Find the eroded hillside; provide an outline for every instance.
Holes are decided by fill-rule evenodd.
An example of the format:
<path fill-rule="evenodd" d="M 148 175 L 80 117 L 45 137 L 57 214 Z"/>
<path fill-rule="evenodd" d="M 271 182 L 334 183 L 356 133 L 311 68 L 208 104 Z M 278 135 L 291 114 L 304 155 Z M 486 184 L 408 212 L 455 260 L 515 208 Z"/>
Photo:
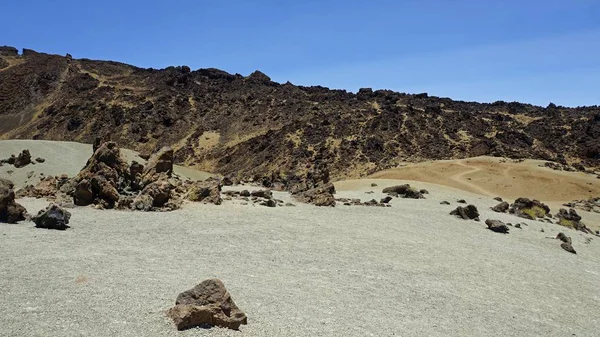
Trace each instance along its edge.
<path fill-rule="evenodd" d="M 95 61 L 40 53 L 25 49 L 21 55 L 13 47 L 0 47 L 0 139 L 29 138 L 55 140 L 72 140 L 90 143 L 97 137 L 110 138 L 123 146 L 148 153 L 164 145 L 175 147 L 178 162 L 218 173 L 250 175 L 302 173 L 317 165 L 326 165 L 333 177 L 354 177 L 395 166 L 398 162 L 458 158 L 486 155 L 565 161 L 596 167 L 600 164 L 600 107 L 565 108 L 552 105 L 545 108 L 525 104 L 498 102 L 490 104 L 457 101 L 420 94 L 412 95 L 383 90 L 362 89 L 357 94 L 320 87 L 304 87 L 273 82 L 264 74 L 258 71 L 246 77 L 213 69 L 191 71 L 189 67 L 171 67 L 161 70 L 145 69 L 110 61 Z"/>

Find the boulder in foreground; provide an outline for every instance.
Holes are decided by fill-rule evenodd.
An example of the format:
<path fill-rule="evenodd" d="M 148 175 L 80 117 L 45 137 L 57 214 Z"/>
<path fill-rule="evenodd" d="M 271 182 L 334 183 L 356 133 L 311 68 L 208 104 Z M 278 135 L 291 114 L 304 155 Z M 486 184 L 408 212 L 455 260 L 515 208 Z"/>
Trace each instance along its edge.
<path fill-rule="evenodd" d="M 68 224 L 71 216 L 71 213 L 55 204 L 50 204 L 46 209 L 38 211 L 38 214 L 31 218 L 34 223 L 35 223 L 37 228 L 41 228 L 61 230 L 65 230 L 71 227 L 66 224 Z"/>
<path fill-rule="evenodd" d="M 175 306 L 167 311 L 167 316 L 172 319 L 178 330 L 183 330 L 200 326 L 218 326 L 237 330 L 241 324 L 247 324 L 247 317 L 236 305 L 233 301 L 223 282 L 218 279 L 210 279 L 204 281 L 193 288 L 178 295 Z"/>

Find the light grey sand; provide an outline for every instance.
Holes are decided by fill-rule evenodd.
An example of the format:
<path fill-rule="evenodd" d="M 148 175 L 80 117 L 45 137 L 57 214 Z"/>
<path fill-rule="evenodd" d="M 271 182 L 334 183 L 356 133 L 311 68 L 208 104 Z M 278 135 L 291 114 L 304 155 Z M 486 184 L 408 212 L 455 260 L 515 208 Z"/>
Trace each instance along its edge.
<path fill-rule="evenodd" d="M 37 163 L 20 168 L 16 168 L 12 165 L 5 164 L 0 167 L 0 176 L 12 180 L 16 187 L 19 188 L 29 184 L 36 184 L 42 176 L 40 173 L 44 173 L 45 176 L 66 174 L 70 177 L 75 176 L 84 166 L 92 154 L 92 145 L 73 142 L 34 140 L 0 140 L 0 159 L 7 159 L 11 154 L 18 155 L 23 149 L 28 149 L 32 156 L 32 160 L 38 157 L 45 158 L 45 163 Z M 187 178 L 194 180 L 203 180 L 211 176 L 210 173 L 193 170 L 188 168 L 175 165 L 174 169 L 175 173 Z M 132 150 L 122 149 L 122 153 L 125 159 L 129 162 L 135 160 L 141 163 L 146 161 L 139 157 L 138 153 Z"/>
<path fill-rule="evenodd" d="M 448 214 L 460 197 L 479 206 L 484 221 L 487 217 L 515 223 L 523 221 L 510 215 L 495 214 L 486 208 L 497 203 L 489 198 L 425 184 L 414 183 L 416 187 L 426 186 L 431 193 L 426 200 L 393 199 L 391 208 L 344 206 L 321 208 L 296 203 L 296 207 L 267 208 L 226 201 L 222 206 L 188 204 L 181 210 L 168 213 L 149 213 L 95 210 L 89 207 L 72 209 L 72 228 L 65 232 L 37 229 L 30 223 L 0 226 L 0 335 L 5 336 L 572 336 L 597 336 L 600 325 L 600 262 L 600 237 L 585 244 L 586 235 L 554 225 L 531 221 L 521 230 L 512 228 L 509 235 L 493 233 L 481 222 L 459 220 Z M 177 332 L 162 312 L 172 306 L 178 293 L 212 276 L 222 279 L 238 305 L 248 316 L 248 324 L 237 331 L 215 328 Z M 353 190 L 338 192 L 340 197 L 381 198 L 382 182 L 373 194 L 365 194 L 371 181 L 352 182 Z M 560 230 L 573 238 L 577 256 L 564 252 L 554 238 Z M 25 199 L 21 202 L 32 212 L 46 206 L 42 200 Z M 276 198 L 290 200 L 287 194 L 275 193 Z M 452 201 L 452 206 L 439 205 L 440 200 Z"/>

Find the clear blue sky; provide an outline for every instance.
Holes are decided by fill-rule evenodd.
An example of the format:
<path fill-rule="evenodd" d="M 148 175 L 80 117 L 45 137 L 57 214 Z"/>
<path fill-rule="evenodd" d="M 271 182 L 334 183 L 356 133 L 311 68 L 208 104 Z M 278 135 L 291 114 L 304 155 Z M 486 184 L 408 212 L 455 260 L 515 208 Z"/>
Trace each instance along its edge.
<path fill-rule="evenodd" d="M 189 65 L 192 69 L 212 67 L 246 75 L 259 68 L 275 81 L 306 85 L 320 85 L 354 91 L 361 87 L 383 88 L 412 93 L 423 92 L 456 99 L 481 101 L 514 100 L 542 105 L 553 103 L 570 106 L 600 104 L 600 0 L 431 0 L 333 1 L 329 0 L 279 1 L 206 0 L 188 1 L 49 1 L 3 1 L 0 7 L 2 14 L 1 44 L 59 54 L 71 53 L 75 57 L 121 61 L 143 67 L 162 68 L 171 65 Z"/>

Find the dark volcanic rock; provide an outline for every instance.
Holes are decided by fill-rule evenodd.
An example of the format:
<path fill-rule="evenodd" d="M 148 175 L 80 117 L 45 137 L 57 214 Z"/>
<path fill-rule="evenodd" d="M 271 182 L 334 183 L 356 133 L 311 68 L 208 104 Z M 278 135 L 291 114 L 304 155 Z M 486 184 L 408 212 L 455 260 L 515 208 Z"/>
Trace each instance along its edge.
<path fill-rule="evenodd" d="M 571 238 L 565 235 L 565 234 L 561 232 L 557 235 L 556 239 L 558 239 L 563 242 L 565 242 L 571 244 L 572 242 Z"/>
<path fill-rule="evenodd" d="M 506 202 L 502 202 L 497 205 L 491 208 L 493 211 L 497 212 L 502 213 L 506 212 L 509 208 L 510 205 Z"/>
<path fill-rule="evenodd" d="M 38 211 L 38 214 L 32 217 L 32 221 L 35 223 L 37 228 L 41 228 L 61 230 L 65 230 L 71 227 L 66 224 L 68 224 L 71 216 L 70 212 L 59 206 L 54 204 L 50 204 L 46 209 Z"/>
<path fill-rule="evenodd" d="M 562 244 L 561 242 L 561 248 L 562 248 L 566 251 L 575 254 L 577 254 L 571 243 L 567 242 L 563 242 Z"/>
<path fill-rule="evenodd" d="M 544 218 L 551 212 L 548 206 L 542 203 L 537 200 L 531 200 L 527 198 L 518 198 L 511 206 L 510 204 L 509 212 L 523 218 L 534 220 L 540 218 Z"/>
<path fill-rule="evenodd" d="M 32 163 L 31 156 L 29 150 L 25 149 L 17 156 L 15 161 L 13 165 L 17 168 L 25 167 L 26 166 Z"/>
<path fill-rule="evenodd" d="M 421 192 L 413 188 L 408 184 L 404 184 L 402 185 L 393 186 L 385 188 L 384 188 L 382 192 L 387 194 L 394 195 L 399 195 L 403 197 L 404 198 L 423 199 L 425 198 Z"/>
<path fill-rule="evenodd" d="M 509 227 L 504 223 L 498 220 L 494 220 L 486 219 L 485 223 L 491 231 L 497 232 L 498 233 L 502 233 L 506 234 L 509 233 Z"/>
<path fill-rule="evenodd" d="M 478 219 L 479 215 L 479 213 L 475 205 L 469 205 L 465 207 L 459 206 L 454 210 L 450 212 L 450 215 L 455 215 L 463 219 L 467 220 L 471 220 Z"/>
<path fill-rule="evenodd" d="M 45 159 L 40 157 L 38 157 L 34 160 L 38 163 L 44 163 L 45 161 Z"/>
<path fill-rule="evenodd" d="M 247 324 L 247 317 L 236 305 L 222 282 L 217 279 L 210 279 L 204 281 L 193 288 L 178 295 L 175 303 L 176 305 L 167 312 L 167 316 L 171 318 L 178 330 L 182 330 L 204 325 L 211 326 L 218 326 L 238 330 L 239 326 Z"/>
<path fill-rule="evenodd" d="M 272 192 L 269 190 L 255 190 L 257 191 L 252 191 L 250 194 L 251 196 L 256 197 L 268 199 L 271 199 L 272 197 Z"/>
<path fill-rule="evenodd" d="M 25 208 L 21 205 L 15 202 L 15 195 L 13 189 L 14 185 L 11 181 L 4 179 L 0 178 L 0 222 L 11 223 L 16 223 L 19 221 L 25 220 L 27 212 Z"/>

